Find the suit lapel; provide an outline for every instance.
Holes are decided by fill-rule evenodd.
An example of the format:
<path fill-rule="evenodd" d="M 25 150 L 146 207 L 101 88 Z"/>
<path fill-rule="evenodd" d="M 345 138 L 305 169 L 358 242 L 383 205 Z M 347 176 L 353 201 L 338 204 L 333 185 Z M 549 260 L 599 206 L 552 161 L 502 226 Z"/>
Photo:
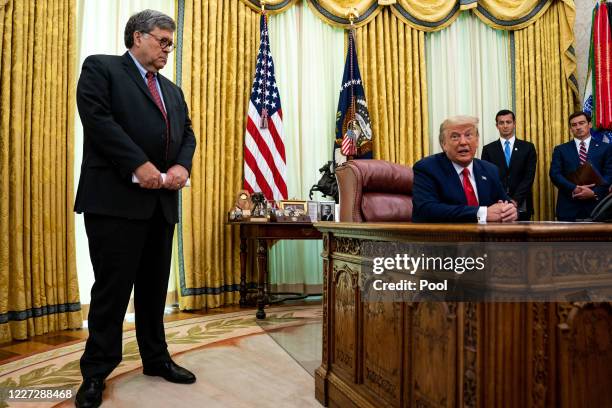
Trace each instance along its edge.
<path fill-rule="evenodd" d="M 495 142 L 494 147 L 492 150 L 493 158 L 495 164 L 499 167 L 503 167 L 508 168 L 506 164 L 504 151 L 503 150 L 503 146 L 500 140 L 499 140 Z"/>
<path fill-rule="evenodd" d="M 587 161 L 594 163 L 594 156 L 596 155 L 599 148 L 600 147 L 598 142 L 596 142 L 592 137 L 590 143 L 589 148 L 587 154 Z"/>
<path fill-rule="evenodd" d="M 157 77 L 158 83 L 159 83 L 167 114 L 169 115 L 174 105 L 174 101 L 171 94 L 168 83 L 170 82 L 158 72 Z"/>
<path fill-rule="evenodd" d="M 124 67 L 128 73 L 131 79 L 135 82 L 138 87 L 154 105 L 156 108 L 157 106 L 148 88 L 145 84 L 144 80 L 141 75 L 140 72 L 128 52 L 123 55 L 123 61 Z"/>
<path fill-rule="evenodd" d="M 572 161 L 573 169 L 577 169 L 580 164 L 578 152 L 576 145 L 574 140 L 572 139 L 570 142 L 566 143 L 566 147 L 570 157 Z M 587 159 L 588 157 L 588 151 L 587 153 Z"/>
<path fill-rule="evenodd" d="M 445 168 L 444 173 L 451 175 L 451 182 L 449 187 L 455 187 L 450 190 L 453 191 L 455 196 L 458 200 L 464 204 L 467 204 L 467 200 L 460 177 L 453 165 L 444 152 L 441 152 L 441 158 L 442 164 Z"/>
<path fill-rule="evenodd" d="M 474 158 L 473 163 L 474 178 L 476 182 L 478 199 L 480 205 L 483 205 L 482 202 L 487 202 L 486 198 L 490 195 L 489 189 L 488 176 L 485 172 L 479 161 Z"/>

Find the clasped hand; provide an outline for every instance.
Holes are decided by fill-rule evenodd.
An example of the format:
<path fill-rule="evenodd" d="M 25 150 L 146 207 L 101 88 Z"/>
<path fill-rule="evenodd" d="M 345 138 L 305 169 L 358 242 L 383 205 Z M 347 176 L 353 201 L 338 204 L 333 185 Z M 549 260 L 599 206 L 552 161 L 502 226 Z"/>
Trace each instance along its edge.
<path fill-rule="evenodd" d="M 583 200 L 587 199 L 591 199 L 595 197 L 595 194 L 591 188 L 595 186 L 595 184 L 590 184 L 588 185 L 577 185 L 575 189 L 573 190 L 572 194 L 572 198 L 577 199 Z"/>
<path fill-rule="evenodd" d="M 140 187 L 147 189 L 157 189 L 164 188 L 172 190 L 178 190 L 184 186 L 188 178 L 188 171 L 182 166 L 177 164 L 169 168 L 166 174 L 165 182 L 162 178 L 162 176 L 158 169 L 150 162 L 147 162 L 137 168 L 134 172 L 139 182 Z"/>
<path fill-rule="evenodd" d="M 518 217 L 517 208 L 513 203 L 506 201 L 500 201 L 492 205 L 487 208 L 487 222 L 509 222 L 516 221 Z"/>

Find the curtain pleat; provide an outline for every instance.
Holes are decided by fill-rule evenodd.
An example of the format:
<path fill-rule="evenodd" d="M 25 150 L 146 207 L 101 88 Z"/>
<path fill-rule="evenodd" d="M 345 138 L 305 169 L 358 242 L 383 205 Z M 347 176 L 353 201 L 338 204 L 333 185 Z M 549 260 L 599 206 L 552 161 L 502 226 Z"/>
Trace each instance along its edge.
<path fill-rule="evenodd" d="M 353 12 L 355 23 L 359 26 L 368 24 L 383 11 L 391 10 L 402 22 L 416 29 L 429 32 L 441 30 L 452 24 L 461 10 L 472 10 L 486 24 L 493 28 L 508 30 L 514 30 L 524 28 L 538 20 L 546 11 L 553 0 L 476 0 L 468 2 L 457 0 L 399 0 L 382 5 L 376 0 L 307 0 L 310 6 L 321 19 L 332 26 L 348 28 L 350 24 L 349 14 Z M 260 3 L 256 0 L 242 0 L 251 3 L 254 8 Z M 287 7 L 276 6 L 280 13 Z M 561 0 L 569 3 L 573 4 L 573 0 Z M 282 1 L 285 5 L 289 0 Z"/>
<path fill-rule="evenodd" d="M 389 10 L 385 9 L 368 24 L 356 29 L 358 59 L 365 87 L 366 99 L 368 103 L 373 128 L 374 152 L 376 158 L 409 165 L 429 154 L 429 138 L 427 104 L 427 93 L 424 42 L 424 32 L 416 30 L 402 22 Z"/>
<path fill-rule="evenodd" d="M 534 144 L 538 153 L 538 164 L 534 186 L 535 220 L 554 220 L 555 191 L 548 175 L 553 147 L 570 139 L 567 119 L 573 110 L 577 108 L 575 94 L 570 87 L 563 65 L 562 52 L 562 29 L 559 24 L 566 20 L 564 4 L 556 1 L 536 24 L 514 32 L 515 45 L 517 134 L 522 135 Z"/>
<path fill-rule="evenodd" d="M 82 322 L 75 262 L 72 170 L 73 132 L 75 74 L 74 63 L 76 44 L 75 28 L 76 8 L 74 0 L 53 0 L 43 2 L 8 1 L 0 7 L 0 33 L 2 41 L 1 71 L 0 154 L 0 280 L 4 283 L 1 287 L 0 306 L 0 342 L 21 339 L 55 330 L 81 327 Z"/>
<path fill-rule="evenodd" d="M 259 14 L 242 2 L 230 1 L 203 1 L 193 0 L 185 2 L 183 67 L 181 84 L 189 106 L 198 144 L 192 170 L 192 188 L 183 190 L 182 197 L 183 204 L 182 243 L 179 247 L 184 261 L 180 263 L 178 275 L 179 301 L 181 309 L 198 309 L 204 307 L 215 307 L 239 302 L 238 286 L 240 281 L 239 242 L 238 230 L 225 224 L 227 212 L 233 205 L 236 193 L 242 186 L 243 145 L 246 114 L 259 37 Z"/>

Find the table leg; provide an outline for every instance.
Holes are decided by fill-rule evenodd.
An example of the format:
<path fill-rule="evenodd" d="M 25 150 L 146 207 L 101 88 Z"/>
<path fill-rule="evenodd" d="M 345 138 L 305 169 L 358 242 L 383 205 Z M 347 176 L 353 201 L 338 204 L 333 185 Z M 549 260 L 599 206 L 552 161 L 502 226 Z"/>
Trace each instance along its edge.
<path fill-rule="evenodd" d="M 240 243 L 240 299 L 239 303 L 241 308 L 247 306 L 247 297 L 246 274 L 247 250 L 247 242 L 246 238 L 241 238 Z"/>
<path fill-rule="evenodd" d="M 258 278 L 257 310 L 256 315 L 257 319 L 265 319 L 266 315 L 264 308 L 267 303 L 267 295 L 266 289 L 268 276 L 267 265 L 267 241 L 264 239 L 257 239 L 257 256 Z"/>

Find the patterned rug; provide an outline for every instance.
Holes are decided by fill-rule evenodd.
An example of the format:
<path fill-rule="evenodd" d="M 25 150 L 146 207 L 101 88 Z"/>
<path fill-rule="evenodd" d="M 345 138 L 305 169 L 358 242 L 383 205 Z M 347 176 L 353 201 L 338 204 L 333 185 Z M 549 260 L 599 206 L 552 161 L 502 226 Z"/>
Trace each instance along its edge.
<path fill-rule="evenodd" d="M 166 324 L 166 337 L 170 353 L 176 362 L 188 368 L 196 374 L 198 381 L 192 385 L 171 384 L 160 378 L 144 376 L 134 330 L 124 332 L 123 360 L 107 380 L 103 407 L 174 407 L 188 406 L 225 407 L 300 407 L 321 406 L 314 398 L 314 378 L 273 339 L 275 333 L 283 333 L 283 338 L 317 332 L 307 327 L 320 327 L 322 309 L 318 306 L 282 307 L 269 309 L 266 321 L 257 321 L 252 310 L 226 314 L 195 317 Z M 0 407 L 73 407 L 74 395 L 81 381 L 79 360 L 84 348 L 84 340 L 79 342 L 16 360 L 0 366 L 0 389 L 2 393 Z M 7 399 L 8 390 L 17 390 L 21 399 Z M 36 389 L 53 389 L 59 391 L 54 394 L 32 393 Z M 299 337 L 298 342 L 310 341 Z"/>

